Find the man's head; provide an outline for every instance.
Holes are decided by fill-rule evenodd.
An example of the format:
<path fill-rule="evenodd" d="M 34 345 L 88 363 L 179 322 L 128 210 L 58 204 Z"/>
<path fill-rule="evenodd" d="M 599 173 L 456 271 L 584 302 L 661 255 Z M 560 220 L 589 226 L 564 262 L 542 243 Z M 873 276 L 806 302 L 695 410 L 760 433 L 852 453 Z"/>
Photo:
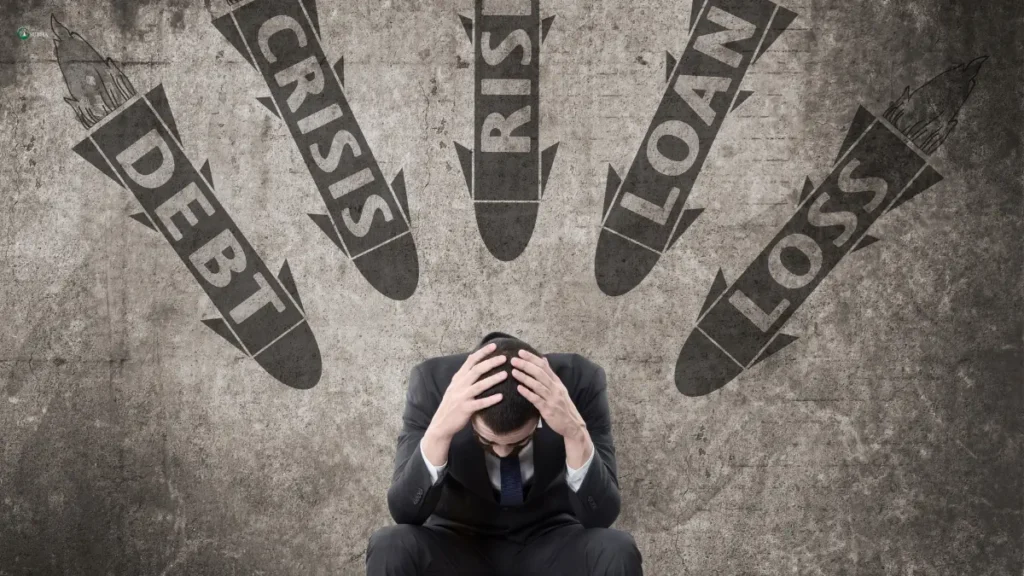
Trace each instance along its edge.
<path fill-rule="evenodd" d="M 511 359 L 518 356 L 519 350 L 524 349 L 538 356 L 543 356 L 528 344 L 518 339 L 509 337 L 498 337 L 486 342 L 495 344 L 496 348 L 483 359 L 501 355 L 506 356 L 506 361 L 480 376 L 479 381 L 502 371 L 507 372 L 507 377 L 479 395 L 478 399 L 501 393 L 503 398 L 498 403 L 481 410 L 472 417 L 471 421 L 477 441 L 487 450 L 500 457 L 504 457 L 516 454 L 529 442 L 539 422 L 539 413 L 536 407 L 517 390 L 520 381 L 513 377 Z"/>

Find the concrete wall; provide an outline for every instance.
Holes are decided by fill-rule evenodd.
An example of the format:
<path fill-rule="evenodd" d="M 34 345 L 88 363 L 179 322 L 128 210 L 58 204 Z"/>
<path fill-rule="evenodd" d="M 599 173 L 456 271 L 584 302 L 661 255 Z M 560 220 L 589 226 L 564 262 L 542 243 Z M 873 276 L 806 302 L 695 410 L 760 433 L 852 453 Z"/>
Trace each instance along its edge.
<path fill-rule="evenodd" d="M 404 167 L 422 274 L 416 295 L 401 303 L 381 297 L 305 215 L 324 209 L 285 126 L 255 100 L 267 87 L 210 23 L 217 3 L 180 0 L 19 0 L 0 3 L 0 487 L 0 574 L 362 574 L 367 537 L 390 520 L 385 500 L 409 369 L 424 357 L 465 351 L 488 330 L 512 331 L 546 352 L 579 351 L 607 369 L 624 505 L 616 526 L 634 533 L 648 574 L 1008 575 L 1022 573 L 1022 227 L 1022 12 L 1019 1 L 783 1 L 800 16 L 751 69 L 743 86 L 756 93 L 726 121 L 689 202 L 707 211 L 640 286 L 625 296 L 608 298 L 594 284 L 593 262 L 608 164 L 625 171 L 664 91 L 664 51 L 679 54 L 686 43 L 691 3 L 666 0 L 543 0 L 543 11 L 558 16 L 542 50 L 542 144 L 561 143 L 532 243 L 517 261 L 500 263 L 482 246 L 452 140 L 472 142 L 472 52 L 457 15 L 473 11 L 471 1 L 320 2 L 320 20 L 326 52 L 345 57 L 347 95 L 386 176 Z M 799 340 L 711 396 L 684 398 L 671 383 L 675 359 L 719 267 L 732 282 L 792 214 L 805 176 L 818 183 L 829 170 L 858 103 L 880 114 L 895 97 L 953 64 L 990 54 L 953 135 L 931 160 L 946 180 L 876 223 L 878 244 L 846 257 L 787 326 Z M 137 201 L 70 150 L 85 134 L 67 103 L 48 28 L 51 13 L 118 63 L 141 93 L 163 82 L 187 152 L 198 164 L 209 157 L 219 198 L 274 271 L 287 258 L 323 354 L 324 378 L 309 392 L 286 388 L 200 323 L 217 312 L 161 236 L 128 219 Z M 33 34 L 27 41 L 14 36 L 22 24 Z"/>

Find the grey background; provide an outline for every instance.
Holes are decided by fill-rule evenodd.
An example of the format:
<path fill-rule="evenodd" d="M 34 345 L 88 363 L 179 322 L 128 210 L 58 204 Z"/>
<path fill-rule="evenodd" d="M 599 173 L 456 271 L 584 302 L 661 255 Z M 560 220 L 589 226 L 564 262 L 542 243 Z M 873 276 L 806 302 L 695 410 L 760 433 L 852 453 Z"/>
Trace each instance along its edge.
<path fill-rule="evenodd" d="M 636 536 L 647 574 L 1000 575 L 1022 573 L 1022 195 L 1022 7 L 1016 0 L 952 1 L 784 0 L 799 18 L 751 69 L 742 87 L 757 93 L 726 121 L 689 203 L 708 210 L 639 287 L 623 297 L 606 297 L 595 286 L 593 262 L 608 162 L 625 171 L 664 91 L 664 50 L 679 53 L 686 42 L 691 3 L 665 0 L 548 1 L 541 8 L 558 16 L 541 52 L 542 147 L 561 142 L 533 240 L 518 261 L 498 263 L 481 243 L 452 141 L 472 142 L 472 51 L 456 14 L 472 12 L 471 1 L 319 2 L 326 53 L 345 57 L 347 95 L 387 178 L 404 166 L 422 274 L 416 295 L 401 303 L 379 296 L 305 215 L 323 207 L 286 128 L 255 100 L 267 87 L 209 22 L 223 7 L 184 0 L 3 0 L 0 15 L 0 536 L 0 574 L 362 574 L 365 544 L 372 531 L 391 522 L 385 500 L 409 369 L 425 357 L 464 351 L 489 330 L 511 331 L 543 350 L 581 352 L 607 369 L 623 503 L 617 525 Z M 801 339 L 716 393 L 697 399 L 680 396 L 671 381 L 675 358 L 720 265 L 732 281 L 791 215 L 804 177 L 827 173 L 859 102 L 879 115 L 903 90 L 980 54 L 990 54 L 958 128 L 932 160 L 947 180 L 879 221 L 872 232 L 884 241 L 847 257 L 796 315 L 786 331 Z M 272 270 L 288 258 L 324 357 L 324 379 L 310 392 L 287 389 L 200 323 L 216 311 L 162 237 L 128 219 L 136 200 L 70 150 L 85 134 L 67 103 L 47 24 L 51 12 L 118 63 L 141 93 L 163 82 L 186 149 L 196 165 L 210 158 L 218 197 Z M 26 42 L 14 35 L 22 24 L 34 33 Z"/>

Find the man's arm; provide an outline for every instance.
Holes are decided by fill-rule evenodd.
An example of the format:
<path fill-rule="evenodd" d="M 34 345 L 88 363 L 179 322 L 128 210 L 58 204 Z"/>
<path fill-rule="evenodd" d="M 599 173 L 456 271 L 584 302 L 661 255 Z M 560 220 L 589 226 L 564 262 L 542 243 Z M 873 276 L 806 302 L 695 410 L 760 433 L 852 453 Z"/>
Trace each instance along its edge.
<path fill-rule="evenodd" d="M 505 362 L 507 358 L 502 354 L 483 359 L 497 348 L 491 342 L 468 355 L 459 369 L 447 384 L 443 396 L 432 377 L 425 374 L 424 363 L 420 363 L 411 371 L 403 417 L 403 427 L 399 437 L 392 483 L 388 493 L 388 504 L 391 515 L 398 524 L 422 524 L 432 513 L 439 499 L 446 474 L 449 448 L 454 435 L 468 424 L 473 414 L 501 401 L 502 394 L 494 394 L 484 398 L 476 397 L 507 376 L 507 371 L 502 371 L 478 380 L 481 375 Z"/>
<path fill-rule="evenodd" d="M 406 396 L 406 403 L 403 415 L 403 426 L 398 438 L 392 482 L 387 495 L 388 506 L 392 517 L 399 524 L 422 524 L 432 513 L 439 499 L 447 466 L 440 470 L 436 483 L 427 465 L 420 444 L 440 401 L 431 397 L 438 392 L 430 386 L 432 379 L 424 373 L 422 362 L 412 369 Z"/>
<path fill-rule="evenodd" d="M 575 400 L 577 409 L 586 423 L 588 433 L 594 448 L 592 458 L 578 490 L 569 489 L 569 499 L 577 518 L 585 528 L 598 527 L 609 527 L 616 519 L 620 511 L 621 500 L 617 477 L 617 468 L 611 426 L 610 410 L 607 395 L 606 371 L 598 365 L 577 355 L 576 368 L 580 375 L 577 388 L 580 397 Z"/>

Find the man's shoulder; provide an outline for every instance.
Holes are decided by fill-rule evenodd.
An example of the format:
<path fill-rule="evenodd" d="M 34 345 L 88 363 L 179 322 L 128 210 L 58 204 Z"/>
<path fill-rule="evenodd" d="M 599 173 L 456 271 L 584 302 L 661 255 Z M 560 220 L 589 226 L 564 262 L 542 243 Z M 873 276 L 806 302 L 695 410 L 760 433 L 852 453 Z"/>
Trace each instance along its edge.
<path fill-rule="evenodd" d="M 588 376 L 594 374 L 599 370 L 603 370 L 603 367 L 589 358 L 581 354 L 575 353 L 571 354 L 572 357 L 573 355 L 577 370 L 584 376 Z"/>
<path fill-rule="evenodd" d="M 585 399 L 590 400 L 597 394 L 605 390 L 607 386 L 605 373 L 603 367 L 586 356 L 576 353 L 571 354 L 574 368 L 573 372 L 574 376 L 572 385 L 565 381 L 567 389 L 577 404 Z"/>
<path fill-rule="evenodd" d="M 429 388 L 441 395 L 446 391 L 451 379 L 465 361 L 467 353 L 427 357 L 412 367 L 412 374 L 419 372 L 422 376 L 421 385 Z"/>
<path fill-rule="evenodd" d="M 414 370 L 421 370 L 425 375 L 434 376 L 446 372 L 455 373 L 464 362 L 468 354 L 462 353 L 460 354 L 454 354 L 429 357 L 424 359 L 414 366 Z"/>

